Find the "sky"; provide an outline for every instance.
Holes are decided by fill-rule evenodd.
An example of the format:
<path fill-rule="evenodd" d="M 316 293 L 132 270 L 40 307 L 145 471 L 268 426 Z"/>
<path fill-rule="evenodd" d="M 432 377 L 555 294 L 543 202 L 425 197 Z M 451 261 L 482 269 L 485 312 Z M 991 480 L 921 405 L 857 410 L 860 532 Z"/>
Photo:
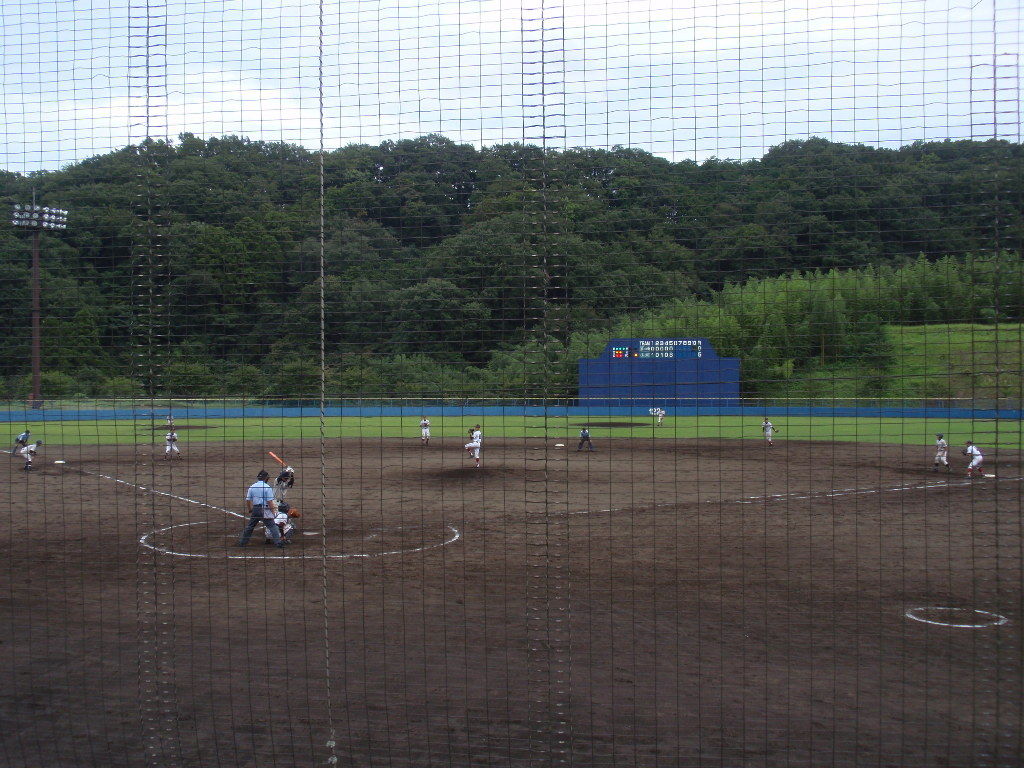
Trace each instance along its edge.
<path fill-rule="evenodd" d="M 0 16 L 0 169 L 24 173 L 63 167 L 150 137 L 174 141 L 184 131 L 200 136 L 240 135 L 259 140 L 297 143 L 311 150 L 437 134 L 478 146 L 518 141 L 558 148 L 632 146 L 675 160 L 753 159 L 785 140 L 819 135 L 837 141 L 895 147 L 921 140 L 1002 137 L 1020 142 L 1021 0 L 740 0 L 732 2 L 701 0 L 343 0 L 9 0 L 3 0 Z"/>

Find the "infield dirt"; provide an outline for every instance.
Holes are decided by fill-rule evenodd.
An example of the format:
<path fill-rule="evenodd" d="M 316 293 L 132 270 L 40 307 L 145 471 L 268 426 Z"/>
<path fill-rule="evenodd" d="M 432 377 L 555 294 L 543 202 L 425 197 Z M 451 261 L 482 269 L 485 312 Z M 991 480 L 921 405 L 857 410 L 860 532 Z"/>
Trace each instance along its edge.
<path fill-rule="evenodd" d="M 476 470 L 456 440 L 339 439 L 321 441 L 261 442 L 258 436 L 244 443 L 185 443 L 183 461 L 163 461 L 161 446 L 47 446 L 34 473 L 20 472 L 21 461 L 0 458 L 10 511 L 0 612 L 9 676 L 0 693 L 2 757 L 9 766 L 313 766 L 336 754 L 343 766 L 551 765 L 714 766 L 1011 765 L 1021 755 L 1022 457 L 1007 451 L 986 457 L 988 479 L 967 481 L 958 455 L 951 473 L 932 473 L 930 449 L 859 443 L 652 440 L 595 438 L 597 453 L 579 453 L 534 439 L 485 439 L 482 468 Z M 283 552 L 264 545 L 259 531 L 246 550 L 231 546 L 242 528 L 243 494 L 259 469 L 275 470 L 270 449 L 297 469 L 297 483 L 288 500 L 301 510 L 303 531 Z M 999 628 L 957 629 L 910 621 L 904 611 L 923 605 L 994 611 L 1010 620 Z"/>

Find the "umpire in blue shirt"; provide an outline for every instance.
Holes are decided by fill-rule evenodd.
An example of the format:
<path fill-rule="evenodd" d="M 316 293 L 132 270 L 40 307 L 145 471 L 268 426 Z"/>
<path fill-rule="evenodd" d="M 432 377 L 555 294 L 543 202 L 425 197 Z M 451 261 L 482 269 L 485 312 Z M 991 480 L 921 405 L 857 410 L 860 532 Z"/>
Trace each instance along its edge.
<path fill-rule="evenodd" d="M 584 428 L 580 430 L 580 439 L 576 451 L 580 452 L 583 448 L 585 444 L 587 446 L 589 451 L 594 451 L 593 443 L 591 441 L 590 432 L 588 427 L 584 426 Z"/>
<path fill-rule="evenodd" d="M 241 547 L 246 546 L 257 524 L 262 523 L 271 536 L 276 547 L 283 548 L 288 542 L 281 539 L 279 528 L 274 519 L 276 508 L 273 490 L 266 481 L 269 479 L 269 473 L 262 469 L 258 474 L 256 480 L 249 488 L 246 495 L 246 507 L 249 514 L 249 519 L 237 545 Z"/>

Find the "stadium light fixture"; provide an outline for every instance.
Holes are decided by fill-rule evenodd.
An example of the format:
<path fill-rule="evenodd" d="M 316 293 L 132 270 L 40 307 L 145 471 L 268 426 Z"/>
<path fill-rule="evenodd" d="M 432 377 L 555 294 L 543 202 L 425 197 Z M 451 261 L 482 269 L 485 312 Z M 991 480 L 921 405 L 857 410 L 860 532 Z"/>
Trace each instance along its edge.
<path fill-rule="evenodd" d="M 67 226 L 68 211 L 64 209 L 38 205 L 34 202 L 30 205 L 14 204 L 11 219 L 12 225 L 32 232 L 32 268 L 31 272 L 32 294 L 32 308 L 31 315 L 32 337 L 31 353 L 32 379 L 31 392 L 29 400 L 30 407 L 37 409 L 42 407 L 41 380 L 41 324 L 40 319 L 41 307 L 40 272 L 40 232 L 45 231 L 65 230 Z"/>

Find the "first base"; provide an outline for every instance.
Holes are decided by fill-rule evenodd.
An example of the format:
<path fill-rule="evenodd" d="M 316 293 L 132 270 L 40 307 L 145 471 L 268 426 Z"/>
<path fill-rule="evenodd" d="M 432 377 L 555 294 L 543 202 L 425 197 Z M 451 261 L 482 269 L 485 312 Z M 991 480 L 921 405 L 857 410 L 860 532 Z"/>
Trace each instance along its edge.
<path fill-rule="evenodd" d="M 558 448 L 565 447 L 565 444 L 557 443 L 554 447 Z"/>

